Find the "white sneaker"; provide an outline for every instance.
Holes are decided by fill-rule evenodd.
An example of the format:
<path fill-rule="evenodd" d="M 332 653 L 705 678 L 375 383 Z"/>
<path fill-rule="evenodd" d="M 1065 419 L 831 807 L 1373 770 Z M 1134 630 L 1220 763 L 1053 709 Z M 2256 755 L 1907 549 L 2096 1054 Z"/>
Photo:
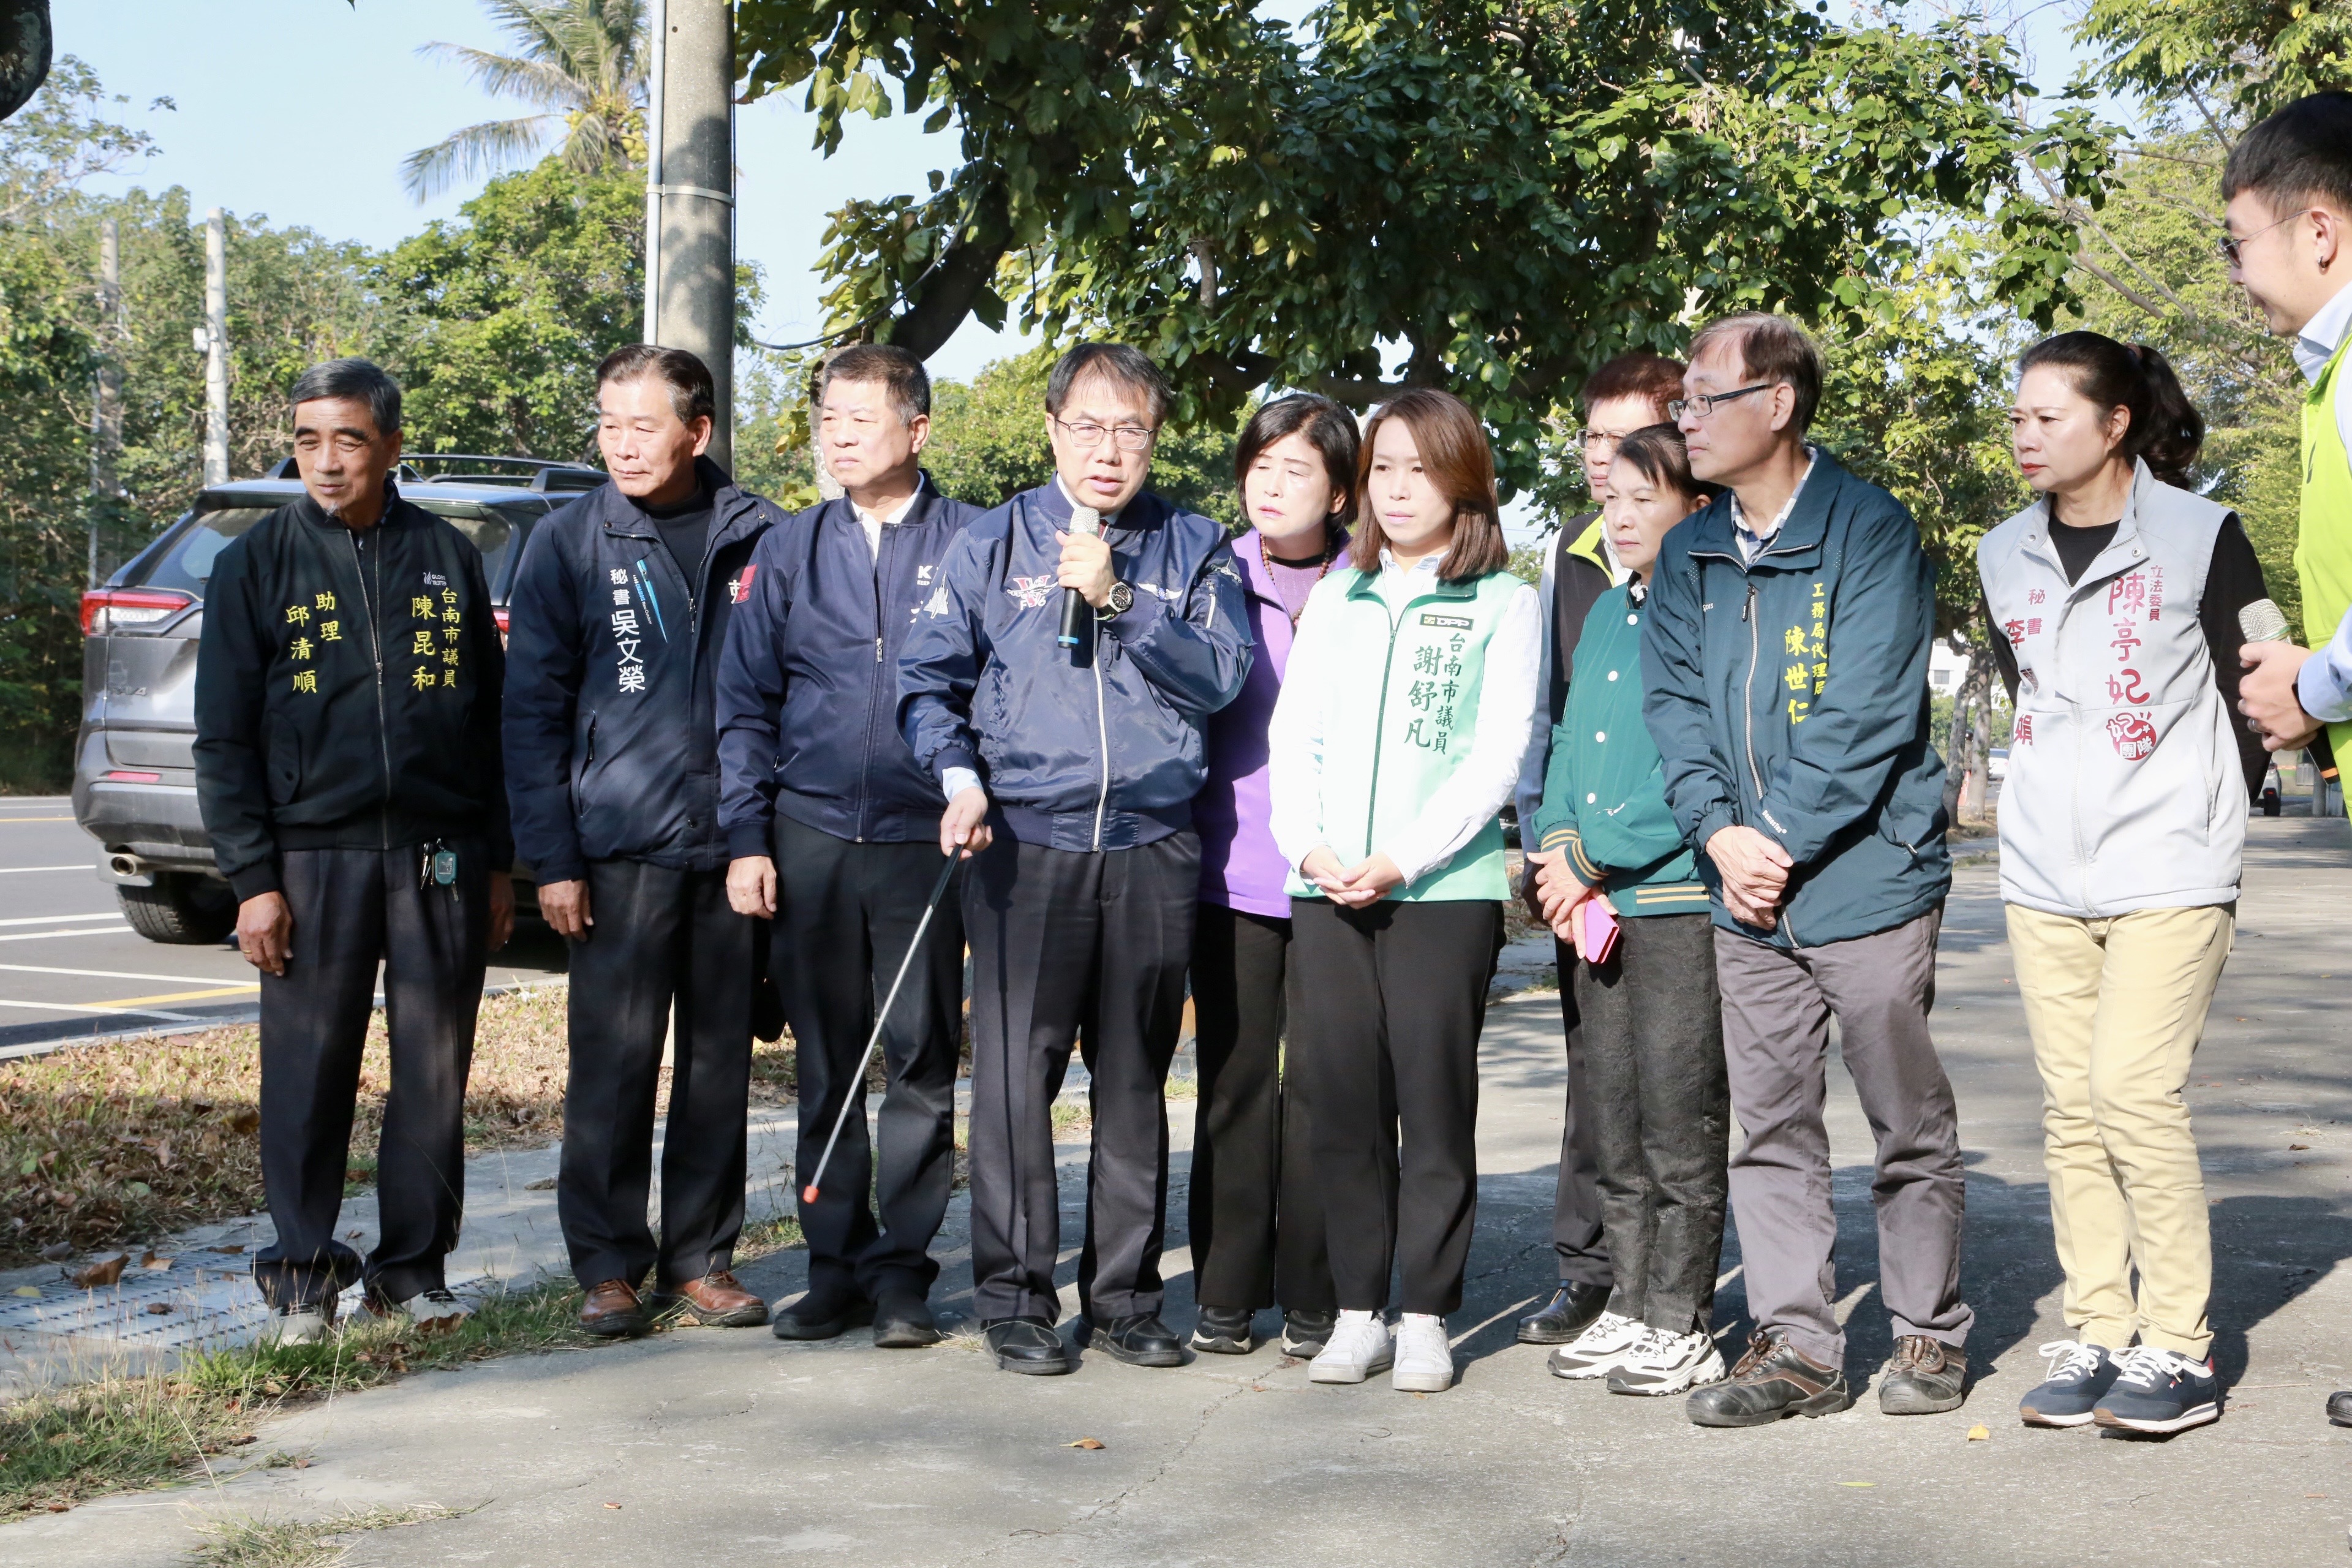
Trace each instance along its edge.
<path fill-rule="evenodd" d="M 1618 1366 L 1640 1343 L 1647 1329 L 1641 1321 L 1605 1310 L 1575 1341 L 1552 1352 L 1547 1364 L 1553 1375 L 1566 1379 L 1579 1380 L 1602 1377 Z"/>
<path fill-rule="evenodd" d="M 379 1315 L 390 1319 L 404 1319 L 421 1333 L 431 1334 L 457 1330 L 472 1310 L 446 1289 L 436 1288 L 386 1308 L 379 1306 L 372 1309 Z"/>
<path fill-rule="evenodd" d="M 1394 1358 L 1394 1343 L 1390 1328 L 1379 1314 L 1367 1310 L 1341 1310 L 1338 1324 L 1321 1352 L 1309 1363 L 1310 1382 L 1354 1384 L 1365 1381 L 1372 1373 L 1390 1368 Z"/>
<path fill-rule="evenodd" d="M 1454 1368 L 1444 1318 L 1435 1315 L 1402 1313 L 1397 1326 L 1391 1386 L 1398 1391 L 1433 1393 L 1446 1391 L 1453 1383 Z"/>
<path fill-rule="evenodd" d="M 333 1329 L 332 1302 L 322 1304 L 274 1309 L 257 1336 L 259 1342 L 266 1344 L 306 1344 L 321 1342 L 330 1337 Z"/>
<path fill-rule="evenodd" d="M 1697 1385 L 1717 1382 L 1727 1375 L 1723 1361 L 1710 1335 L 1696 1332 L 1677 1334 L 1650 1327 L 1637 1344 L 1608 1374 L 1607 1385 L 1611 1393 L 1656 1396 L 1679 1394 Z"/>

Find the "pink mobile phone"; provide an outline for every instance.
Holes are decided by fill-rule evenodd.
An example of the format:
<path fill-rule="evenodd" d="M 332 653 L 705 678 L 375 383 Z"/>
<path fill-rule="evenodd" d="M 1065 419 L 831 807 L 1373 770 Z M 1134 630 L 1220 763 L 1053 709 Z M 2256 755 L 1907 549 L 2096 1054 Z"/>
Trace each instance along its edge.
<path fill-rule="evenodd" d="M 1612 953 L 1620 934 L 1620 925 L 1612 911 L 1595 898 L 1584 903 L 1578 913 L 1583 923 L 1584 949 L 1588 963 L 1597 965 L 1606 963 Z"/>

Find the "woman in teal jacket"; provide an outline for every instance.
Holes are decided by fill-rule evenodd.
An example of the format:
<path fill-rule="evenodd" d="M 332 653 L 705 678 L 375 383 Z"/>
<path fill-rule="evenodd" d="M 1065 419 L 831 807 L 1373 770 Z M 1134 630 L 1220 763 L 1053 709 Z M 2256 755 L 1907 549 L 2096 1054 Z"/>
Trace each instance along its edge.
<path fill-rule="evenodd" d="M 1633 434 L 1619 447 L 1602 500 L 1611 545 L 1633 577 L 1595 602 L 1576 647 L 1573 680 L 1553 741 L 1535 837 L 1542 850 L 1561 852 L 1538 881 L 1546 917 L 1580 956 L 1570 977 L 1582 1021 L 1587 1081 L 1597 1106 L 1596 1152 L 1604 1236 L 1617 1280 L 1606 1310 L 1577 1340 L 1552 1353 L 1550 1371 L 1570 1379 L 1606 1378 L 1612 1393 L 1670 1395 L 1725 1375 L 1711 1333 L 1712 1299 L 1726 1212 L 1728 1096 L 1704 856 L 1689 848 L 1666 799 L 1660 753 L 1642 719 L 1641 638 L 1653 571 L 1665 532 L 1705 502 L 1676 428 L 1661 424 Z"/>
<path fill-rule="evenodd" d="M 1412 388 L 1381 406 L 1365 430 L 1349 567 L 1320 581 L 1299 625 L 1269 731 L 1272 835 L 1291 871 L 1293 960 L 1304 1005 L 1291 1015 L 1289 1042 L 1311 1102 L 1310 1140 L 1340 1319 L 1309 1373 L 1316 1382 L 1358 1382 L 1388 1366 L 1394 1388 L 1431 1393 L 1450 1387 L 1454 1370 L 1444 1317 L 1458 1307 L 1475 1215 L 1477 1045 L 1508 891 L 1498 811 L 1512 794 L 1530 732 L 1542 639 L 1536 589 L 1507 573 L 1490 447 L 1475 413 L 1445 393 Z M 1401 1263 L 1402 1314 L 1392 1337 L 1385 1319 L 1391 1268 Z"/>

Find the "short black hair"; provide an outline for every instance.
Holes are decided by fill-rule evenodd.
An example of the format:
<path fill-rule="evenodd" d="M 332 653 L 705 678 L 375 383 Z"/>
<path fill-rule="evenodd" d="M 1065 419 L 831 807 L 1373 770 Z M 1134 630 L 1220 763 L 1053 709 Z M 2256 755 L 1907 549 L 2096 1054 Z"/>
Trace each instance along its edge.
<path fill-rule="evenodd" d="M 702 360 L 687 350 L 635 342 L 608 354 L 597 368 L 597 385 L 632 383 L 650 377 L 661 381 L 669 390 L 674 409 L 681 422 L 689 424 L 698 418 L 716 418 L 716 387 L 711 372 Z"/>
<path fill-rule="evenodd" d="M 1687 367 L 1682 362 L 1648 351 L 1634 351 L 1613 357 L 1593 372 L 1583 383 L 1580 395 L 1588 420 L 1596 403 L 1631 396 L 1643 398 L 1663 412 L 1665 404 L 1682 395 L 1682 378 Z"/>
<path fill-rule="evenodd" d="M 1132 347 L 1117 343 L 1084 342 L 1060 356 L 1050 375 L 1045 400 L 1046 412 L 1058 417 L 1076 383 L 1088 376 L 1098 377 L 1146 398 L 1151 421 L 1154 429 L 1165 422 L 1173 396 L 1166 378 L 1149 358 Z"/>
<path fill-rule="evenodd" d="M 821 406 L 826 390 L 834 380 L 883 384 L 897 413 L 909 426 L 918 417 L 930 414 L 931 387 L 923 362 L 908 349 L 889 344 L 859 344 L 844 349 L 825 362 L 819 380 L 816 400 Z"/>
<path fill-rule="evenodd" d="M 288 395 L 290 408 L 308 402 L 331 399 L 349 399 L 365 402 L 381 437 L 402 430 L 402 391 L 396 381 L 378 365 L 363 357 L 343 357 L 311 365 L 298 375 Z"/>
<path fill-rule="evenodd" d="M 1825 376 L 1823 355 L 1811 337 L 1800 324 L 1783 315 L 1748 310 L 1709 321 L 1692 339 L 1688 355 L 1694 364 L 1708 346 L 1720 338 L 1737 336 L 1745 375 L 1752 382 L 1790 385 L 1795 396 L 1790 425 L 1799 435 L 1808 430 L 1820 403 Z"/>
<path fill-rule="evenodd" d="M 2284 106 L 2249 130 L 2232 148 L 2223 173 L 2221 194 L 2225 203 L 2243 190 L 2263 197 L 2275 213 L 2323 203 L 2352 216 L 2352 91 L 2337 89 L 2311 94 Z"/>
<path fill-rule="evenodd" d="M 1720 493 L 1720 487 L 1695 479 L 1689 467 L 1685 439 L 1677 425 L 1661 422 L 1635 430 L 1621 440 L 1612 462 L 1612 480 L 1622 467 L 1635 471 L 1655 485 L 1674 489 L 1687 497 L 1710 500 Z"/>
<path fill-rule="evenodd" d="M 1335 401 L 1318 395 L 1297 392 L 1265 405 L 1255 412 L 1244 429 L 1237 444 L 1234 467 L 1237 483 L 1245 483 L 1248 473 L 1265 448 L 1291 435 L 1303 431 L 1323 462 L 1328 479 L 1341 503 L 1334 521 L 1345 519 L 1354 514 L 1360 442 L 1356 418 Z"/>

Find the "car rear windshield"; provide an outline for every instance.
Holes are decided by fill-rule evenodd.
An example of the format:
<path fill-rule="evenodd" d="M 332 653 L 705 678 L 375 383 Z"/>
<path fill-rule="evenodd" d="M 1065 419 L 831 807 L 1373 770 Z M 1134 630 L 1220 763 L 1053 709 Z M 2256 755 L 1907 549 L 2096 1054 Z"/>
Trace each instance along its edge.
<path fill-rule="evenodd" d="M 231 506 L 201 512 L 126 585 L 179 590 L 203 599 L 216 558 L 228 542 L 269 514 L 273 507 Z M 501 600 L 509 559 L 541 508 L 536 503 L 500 505 L 416 498 L 419 506 L 448 520 L 475 544 L 484 556 L 487 580 Z"/>

